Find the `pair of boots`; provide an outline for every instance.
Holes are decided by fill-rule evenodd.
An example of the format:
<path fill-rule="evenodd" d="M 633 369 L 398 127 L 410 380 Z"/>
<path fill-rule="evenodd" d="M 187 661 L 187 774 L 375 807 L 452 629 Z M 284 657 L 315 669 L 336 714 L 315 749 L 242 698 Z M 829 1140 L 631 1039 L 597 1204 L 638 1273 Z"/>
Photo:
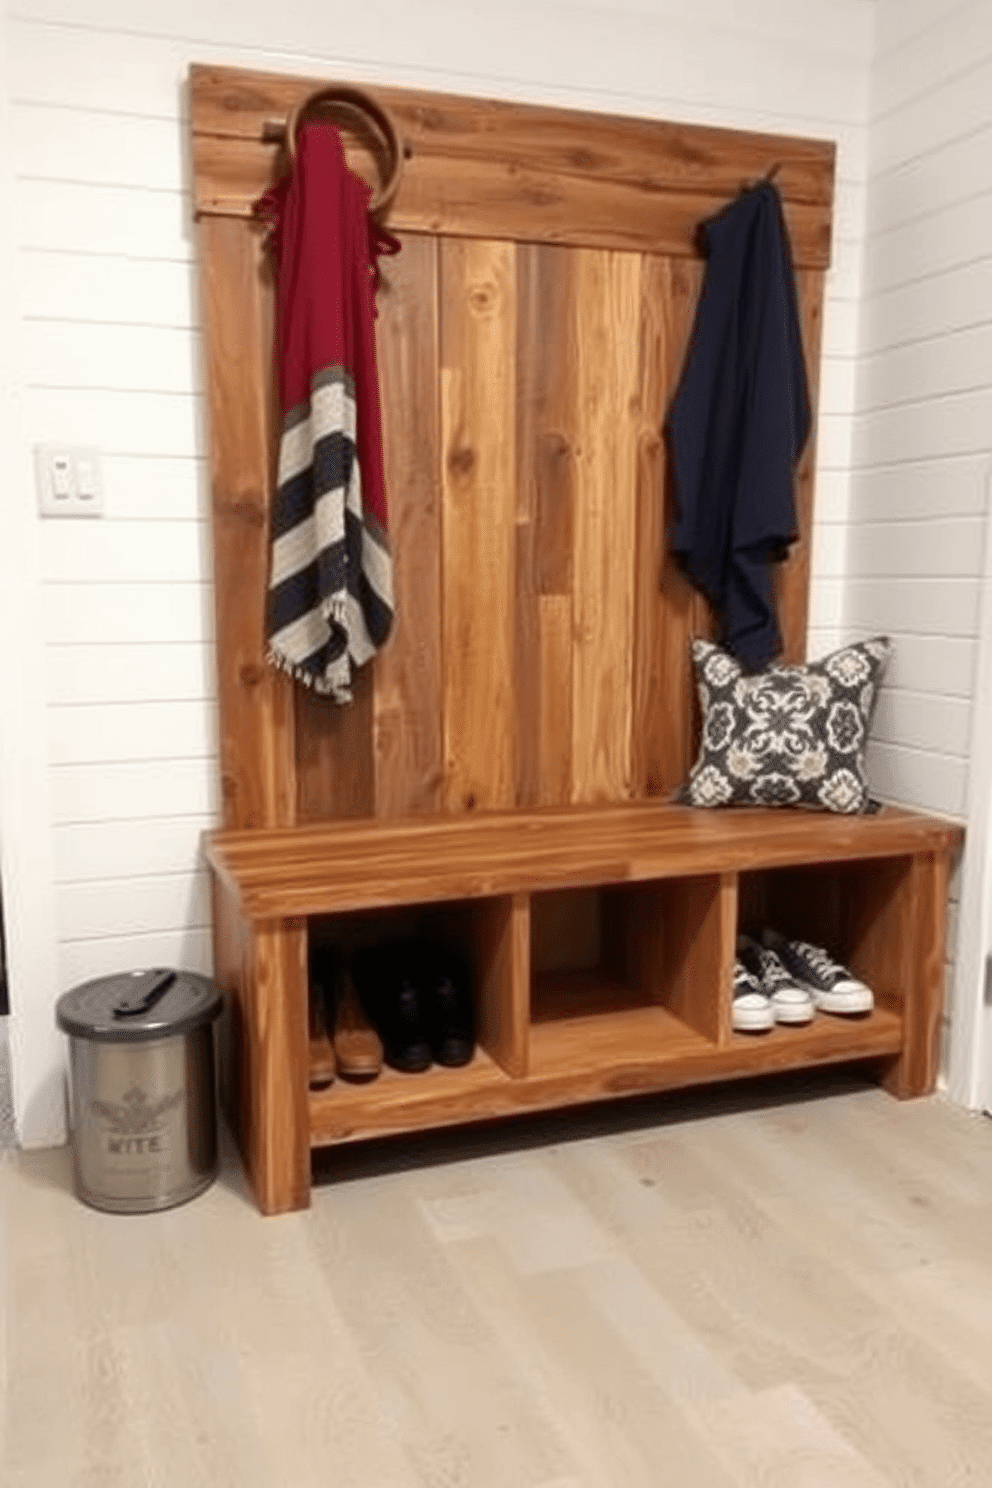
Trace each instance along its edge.
<path fill-rule="evenodd" d="M 408 939 L 366 949 L 354 959 L 354 975 L 361 1005 L 381 1037 L 385 1060 L 392 1068 L 409 1073 L 424 1071 L 434 1062 L 447 1067 L 460 1067 L 471 1060 L 475 1044 L 474 998 L 466 968 L 456 955 L 430 941 Z"/>
<path fill-rule="evenodd" d="M 309 1080 L 311 1089 L 327 1088 L 336 1075 L 359 1082 L 376 1078 L 384 1063 L 407 1074 L 425 1070 L 434 1062 L 447 1067 L 461 1067 L 471 1060 L 475 1045 L 475 1022 L 472 990 L 467 970 L 459 958 L 429 941 L 407 940 L 362 949 L 352 959 L 350 967 L 325 948 L 316 948 L 311 955 L 310 1041 Z"/>

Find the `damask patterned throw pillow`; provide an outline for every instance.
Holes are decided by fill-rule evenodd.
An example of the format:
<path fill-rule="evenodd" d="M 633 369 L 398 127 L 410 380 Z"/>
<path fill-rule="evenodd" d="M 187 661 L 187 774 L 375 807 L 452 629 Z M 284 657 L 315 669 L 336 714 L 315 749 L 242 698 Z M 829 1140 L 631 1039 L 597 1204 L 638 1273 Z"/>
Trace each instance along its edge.
<path fill-rule="evenodd" d="M 881 636 L 853 644 L 810 664 L 776 666 L 750 676 L 733 657 L 709 641 L 693 641 L 693 659 L 702 717 L 702 737 L 699 755 L 677 800 L 700 807 L 740 805 L 797 806 L 851 814 L 865 811 L 870 806 L 864 755 L 880 684 L 891 650 L 889 639 Z"/>

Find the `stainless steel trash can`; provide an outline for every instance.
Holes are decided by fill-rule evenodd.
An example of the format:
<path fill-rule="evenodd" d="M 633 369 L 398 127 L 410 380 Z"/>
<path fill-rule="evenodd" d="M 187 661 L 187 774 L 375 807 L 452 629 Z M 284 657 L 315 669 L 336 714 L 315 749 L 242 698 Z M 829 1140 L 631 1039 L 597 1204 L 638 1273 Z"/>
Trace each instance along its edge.
<path fill-rule="evenodd" d="M 55 1020 L 69 1036 L 72 1140 L 76 1188 L 79 1197 L 94 1207 L 115 1212 L 138 1213 L 168 1208 L 189 1200 L 210 1185 L 217 1173 L 217 1125 L 214 1024 L 223 1003 L 218 989 L 209 979 L 192 973 L 161 968 L 114 975 L 85 983 L 58 999 Z"/>

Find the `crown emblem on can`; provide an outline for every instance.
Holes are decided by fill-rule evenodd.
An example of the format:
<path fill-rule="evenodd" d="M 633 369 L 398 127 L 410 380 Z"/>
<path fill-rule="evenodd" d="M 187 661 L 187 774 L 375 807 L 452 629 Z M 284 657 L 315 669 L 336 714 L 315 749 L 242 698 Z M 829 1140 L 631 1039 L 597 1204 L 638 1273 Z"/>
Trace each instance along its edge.
<path fill-rule="evenodd" d="M 183 1093 L 180 1091 L 149 1103 L 147 1094 L 136 1084 L 125 1092 L 120 1102 L 91 1101 L 91 1109 L 106 1125 L 111 1131 L 122 1136 L 141 1136 L 160 1132 L 164 1126 L 167 1113 L 183 1101 Z"/>

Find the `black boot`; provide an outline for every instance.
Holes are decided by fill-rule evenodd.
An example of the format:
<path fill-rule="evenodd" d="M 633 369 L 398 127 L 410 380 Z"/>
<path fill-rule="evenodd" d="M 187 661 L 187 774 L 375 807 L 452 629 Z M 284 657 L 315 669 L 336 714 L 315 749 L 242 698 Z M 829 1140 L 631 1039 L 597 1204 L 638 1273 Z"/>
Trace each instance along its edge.
<path fill-rule="evenodd" d="M 432 948 L 427 958 L 429 970 L 425 978 L 431 1045 L 434 1058 L 442 1066 L 457 1067 L 467 1064 L 472 1059 L 475 1043 L 475 1019 L 471 981 L 463 962 L 449 951 Z"/>
<path fill-rule="evenodd" d="M 381 1039 L 386 1063 L 396 1070 L 410 1073 L 423 1071 L 430 1066 L 432 1055 L 425 1011 L 422 976 L 422 957 L 417 946 L 409 941 L 386 946 L 370 948 L 356 956 L 354 965 L 355 985 L 363 1006 Z"/>

